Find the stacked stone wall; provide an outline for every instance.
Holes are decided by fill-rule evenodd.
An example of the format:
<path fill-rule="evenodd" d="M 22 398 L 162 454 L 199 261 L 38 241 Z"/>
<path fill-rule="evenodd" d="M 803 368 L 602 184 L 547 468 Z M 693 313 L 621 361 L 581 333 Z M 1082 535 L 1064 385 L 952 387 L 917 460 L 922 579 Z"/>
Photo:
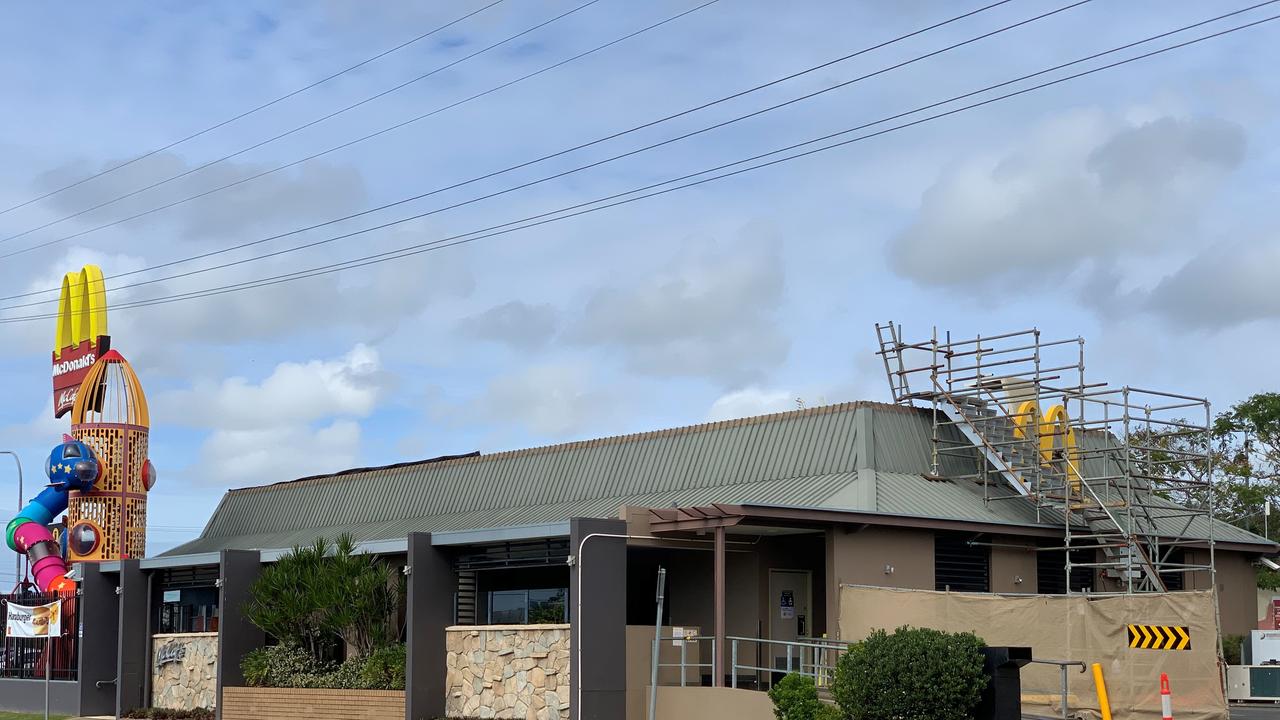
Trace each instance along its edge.
<path fill-rule="evenodd" d="M 200 708 L 213 709 L 216 699 L 218 633 L 192 633 L 188 634 L 161 634 L 152 636 L 151 670 L 152 678 L 152 707 L 185 710 Z"/>
<path fill-rule="evenodd" d="M 481 626 L 449 627 L 446 632 L 447 659 L 446 716 L 452 718 L 488 718 L 520 720 L 569 720 L 569 701 L 570 625 Z"/>

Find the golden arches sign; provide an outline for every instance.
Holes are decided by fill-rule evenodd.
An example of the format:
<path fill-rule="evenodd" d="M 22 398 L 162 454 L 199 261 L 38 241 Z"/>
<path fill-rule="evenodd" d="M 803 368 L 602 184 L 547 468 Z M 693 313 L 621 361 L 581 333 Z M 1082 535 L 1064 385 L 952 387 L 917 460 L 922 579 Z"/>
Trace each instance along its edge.
<path fill-rule="evenodd" d="M 1038 439 L 1038 446 L 1041 463 L 1047 466 L 1055 461 L 1055 453 L 1060 451 L 1066 465 L 1066 477 L 1072 491 L 1078 493 L 1081 487 L 1080 460 L 1076 434 L 1065 406 L 1060 404 L 1052 406 L 1042 414 L 1038 402 L 1031 399 L 1021 402 L 1013 416 L 1015 434 L 1018 438 L 1028 439 L 1033 431 Z"/>
<path fill-rule="evenodd" d="M 108 333 L 105 283 L 101 268 L 87 264 L 78 272 L 66 273 L 62 283 L 52 361 L 55 417 L 60 417 L 73 407 L 80 385 L 89 370 L 101 355 L 109 350 L 110 340 Z"/>

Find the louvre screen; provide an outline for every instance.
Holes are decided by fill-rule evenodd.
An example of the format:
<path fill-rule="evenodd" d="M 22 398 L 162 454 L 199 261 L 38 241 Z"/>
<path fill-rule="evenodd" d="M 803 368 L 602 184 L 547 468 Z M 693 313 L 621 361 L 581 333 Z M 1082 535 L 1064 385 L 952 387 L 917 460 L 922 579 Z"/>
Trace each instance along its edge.
<path fill-rule="evenodd" d="M 940 533 L 935 533 L 935 586 L 938 591 L 979 592 L 990 592 L 990 548 L 984 545 L 970 544 L 975 536 L 970 533 Z"/>

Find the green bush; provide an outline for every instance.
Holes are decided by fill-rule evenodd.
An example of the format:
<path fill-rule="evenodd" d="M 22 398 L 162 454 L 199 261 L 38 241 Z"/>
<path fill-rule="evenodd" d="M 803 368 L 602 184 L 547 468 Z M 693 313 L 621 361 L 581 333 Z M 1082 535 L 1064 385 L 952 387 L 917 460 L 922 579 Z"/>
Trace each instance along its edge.
<path fill-rule="evenodd" d="M 215 714 L 213 710 L 199 708 L 192 710 L 181 710 L 158 708 L 139 708 L 126 713 L 123 717 L 156 720 L 214 720 Z"/>
<path fill-rule="evenodd" d="M 845 716 L 837 706 L 825 703 L 820 703 L 817 712 L 814 716 L 815 720 L 845 720 Z"/>
<path fill-rule="evenodd" d="M 364 657 L 352 656 L 344 662 L 318 661 L 305 649 L 290 645 L 278 645 L 257 649 L 247 654 L 240 665 L 248 686 L 269 687 L 404 690 L 405 684 L 406 650 L 402 643 L 377 650 Z"/>
<path fill-rule="evenodd" d="M 321 537 L 309 546 L 297 546 L 263 571 L 251 589 L 252 599 L 245 611 L 250 621 L 283 644 L 306 649 L 317 662 L 339 658 L 342 646 L 351 646 L 360 657 L 398 641 L 399 630 L 394 621 L 403 593 L 403 580 L 393 567 L 381 561 L 374 555 L 358 552 L 351 538 L 344 535 L 333 545 Z"/>
<path fill-rule="evenodd" d="M 792 673 L 787 675 L 769 690 L 768 694 L 774 705 L 774 713 L 777 720 L 815 720 L 820 703 L 814 680 L 809 676 Z"/>
<path fill-rule="evenodd" d="M 1242 665 L 1242 644 L 1246 638 L 1242 635 L 1223 635 L 1223 653 L 1224 659 L 1228 665 Z"/>
<path fill-rule="evenodd" d="M 882 630 L 874 631 L 866 640 L 853 646 L 838 661 L 832 692 L 844 715 L 852 720 L 966 720 L 971 717 L 987 681 L 983 668 L 983 641 L 971 633 L 947 633 L 935 630 L 903 627 L 890 634 Z"/>

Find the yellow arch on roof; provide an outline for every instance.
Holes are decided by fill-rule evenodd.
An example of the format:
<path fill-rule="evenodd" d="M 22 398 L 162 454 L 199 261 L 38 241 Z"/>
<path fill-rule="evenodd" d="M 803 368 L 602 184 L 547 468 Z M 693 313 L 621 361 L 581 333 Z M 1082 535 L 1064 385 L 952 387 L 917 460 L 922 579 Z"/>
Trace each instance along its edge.
<path fill-rule="evenodd" d="M 1054 460 L 1054 450 L 1061 449 L 1067 465 L 1066 472 L 1067 480 L 1072 492 L 1079 493 L 1081 488 L 1081 479 L 1079 469 L 1079 455 L 1076 434 L 1070 423 L 1070 417 L 1064 405 L 1054 405 L 1046 411 L 1040 424 L 1040 450 L 1043 463 L 1048 464 Z M 1060 449 L 1056 441 L 1059 437 L 1063 438 Z"/>
<path fill-rule="evenodd" d="M 86 265 L 78 272 L 67 273 L 63 278 L 60 295 L 54 353 L 59 354 L 63 348 L 79 346 L 83 342 L 108 334 L 105 282 L 101 269 L 95 265 Z"/>

